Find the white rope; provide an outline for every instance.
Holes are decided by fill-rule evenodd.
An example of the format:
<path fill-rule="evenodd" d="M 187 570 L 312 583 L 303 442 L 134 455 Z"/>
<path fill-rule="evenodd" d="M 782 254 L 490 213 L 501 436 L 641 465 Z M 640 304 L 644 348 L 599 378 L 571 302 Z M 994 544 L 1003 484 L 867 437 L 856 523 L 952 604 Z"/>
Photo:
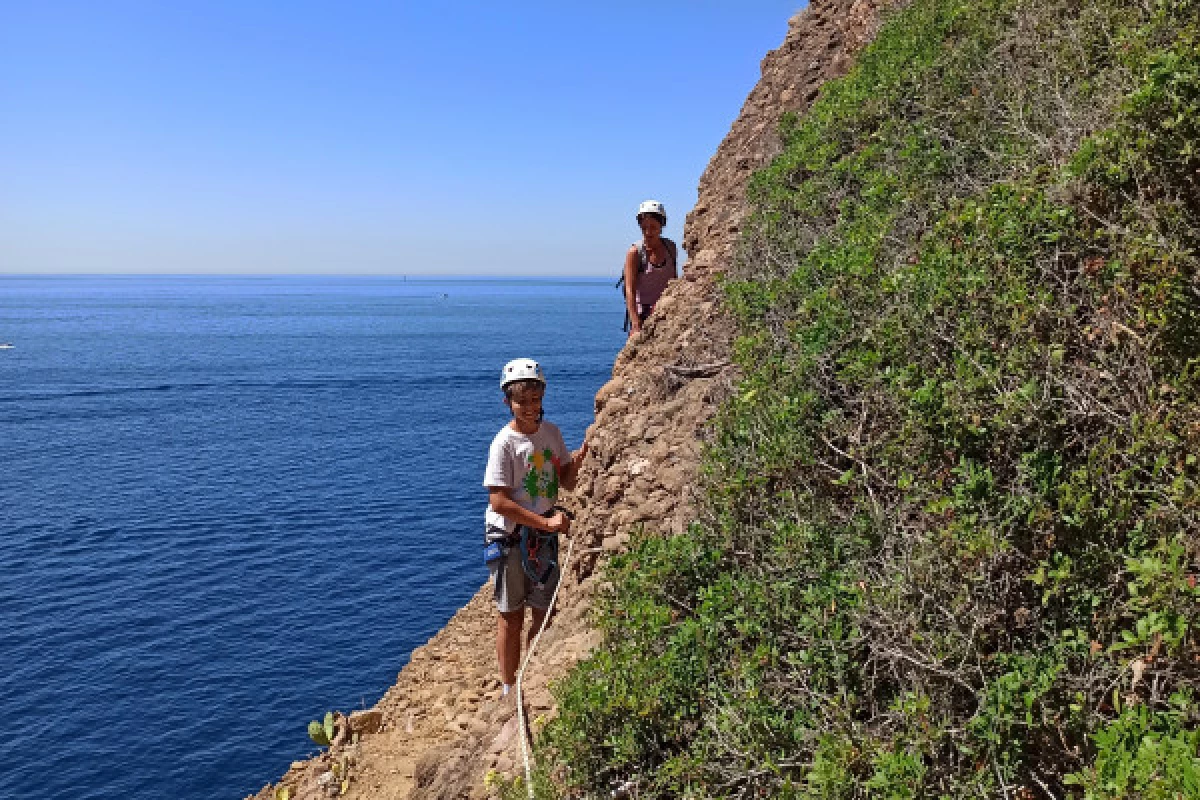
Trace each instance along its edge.
<path fill-rule="evenodd" d="M 516 689 L 516 698 L 520 728 L 519 732 L 526 784 L 529 800 L 536 800 L 531 774 L 531 768 L 527 738 L 527 725 L 525 717 L 522 693 L 522 684 L 524 672 L 549 621 L 553 611 L 558 592 L 562 585 L 575 540 L 569 536 L 568 548 L 566 556 L 559 566 L 559 578 L 557 582 L 544 618 L 540 628 L 530 645 L 517 676 Z"/>

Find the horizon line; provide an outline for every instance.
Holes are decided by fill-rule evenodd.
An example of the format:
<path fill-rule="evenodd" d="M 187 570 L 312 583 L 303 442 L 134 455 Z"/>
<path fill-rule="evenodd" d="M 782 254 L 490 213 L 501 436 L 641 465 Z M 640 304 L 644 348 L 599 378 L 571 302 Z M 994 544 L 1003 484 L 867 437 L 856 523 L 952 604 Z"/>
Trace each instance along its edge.
<path fill-rule="evenodd" d="M 274 272 L 255 273 L 251 272 L 14 272 L 0 271 L 0 278 L 30 278 L 83 277 L 95 278 L 114 277 L 171 277 L 276 278 L 321 277 L 370 278 L 389 279 L 413 277 L 419 279 L 513 279 L 538 278 L 559 280 L 564 279 L 608 279 L 608 275 L 603 273 L 567 274 L 533 273 L 424 273 L 419 272 L 401 273 L 374 273 Z"/>

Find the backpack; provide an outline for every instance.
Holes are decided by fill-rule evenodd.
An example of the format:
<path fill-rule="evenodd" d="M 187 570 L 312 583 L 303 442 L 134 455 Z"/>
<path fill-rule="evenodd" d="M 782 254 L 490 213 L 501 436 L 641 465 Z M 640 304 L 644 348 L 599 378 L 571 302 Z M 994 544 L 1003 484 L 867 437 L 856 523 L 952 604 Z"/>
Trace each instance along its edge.
<path fill-rule="evenodd" d="M 670 254 L 672 264 L 678 269 L 677 246 L 672 240 L 662 236 L 662 240 L 666 245 Z M 637 244 L 639 256 L 638 274 L 644 273 L 647 259 L 644 240 Z M 629 332 L 631 324 L 628 308 L 626 303 L 623 327 L 623 331 Z M 622 269 L 620 276 L 614 287 L 621 291 L 624 300 L 623 287 L 625 283 L 624 269 Z"/>

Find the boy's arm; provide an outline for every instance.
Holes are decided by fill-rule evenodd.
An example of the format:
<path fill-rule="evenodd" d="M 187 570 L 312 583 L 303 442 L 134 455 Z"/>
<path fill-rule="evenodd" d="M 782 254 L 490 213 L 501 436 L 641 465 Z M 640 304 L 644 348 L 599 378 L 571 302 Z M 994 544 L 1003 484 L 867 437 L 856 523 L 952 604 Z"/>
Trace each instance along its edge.
<path fill-rule="evenodd" d="M 576 485 L 579 470 L 589 450 L 586 438 L 580 449 L 571 455 L 571 462 L 560 471 L 559 480 L 561 487 L 569 491 L 574 489 Z"/>
<path fill-rule="evenodd" d="M 508 519 L 515 521 L 520 525 L 525 525 L 540 530 L 553 532 L 566 533 L 569 528 L 569 519 L 559 511 L 550 517 L 543 517 L 519 505 L 511 496 L 513 489 L 506 487 L 488 487 L 489 495 L 489 503 L 492 510 Z"/>

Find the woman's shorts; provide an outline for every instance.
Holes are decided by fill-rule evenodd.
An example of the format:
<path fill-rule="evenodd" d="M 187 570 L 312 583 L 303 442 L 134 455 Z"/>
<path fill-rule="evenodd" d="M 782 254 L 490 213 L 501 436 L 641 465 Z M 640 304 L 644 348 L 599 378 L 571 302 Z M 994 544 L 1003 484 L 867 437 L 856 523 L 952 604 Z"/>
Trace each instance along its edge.
<path fill-rule="evenodd" d="M 558 576 L 557 570 L 548 583 L 539 587 L 527 576 L 521 564 L 520 549 L 516 546 L 504 548 L 504 556 L 489 563 L 489 568 L 494 584 L 494 597 L 498 611 L 503 612 L 518 611 L 527 606 L 537 609 L 545 610 L 549 608 L 551 599 L 557 584 Z"/>

